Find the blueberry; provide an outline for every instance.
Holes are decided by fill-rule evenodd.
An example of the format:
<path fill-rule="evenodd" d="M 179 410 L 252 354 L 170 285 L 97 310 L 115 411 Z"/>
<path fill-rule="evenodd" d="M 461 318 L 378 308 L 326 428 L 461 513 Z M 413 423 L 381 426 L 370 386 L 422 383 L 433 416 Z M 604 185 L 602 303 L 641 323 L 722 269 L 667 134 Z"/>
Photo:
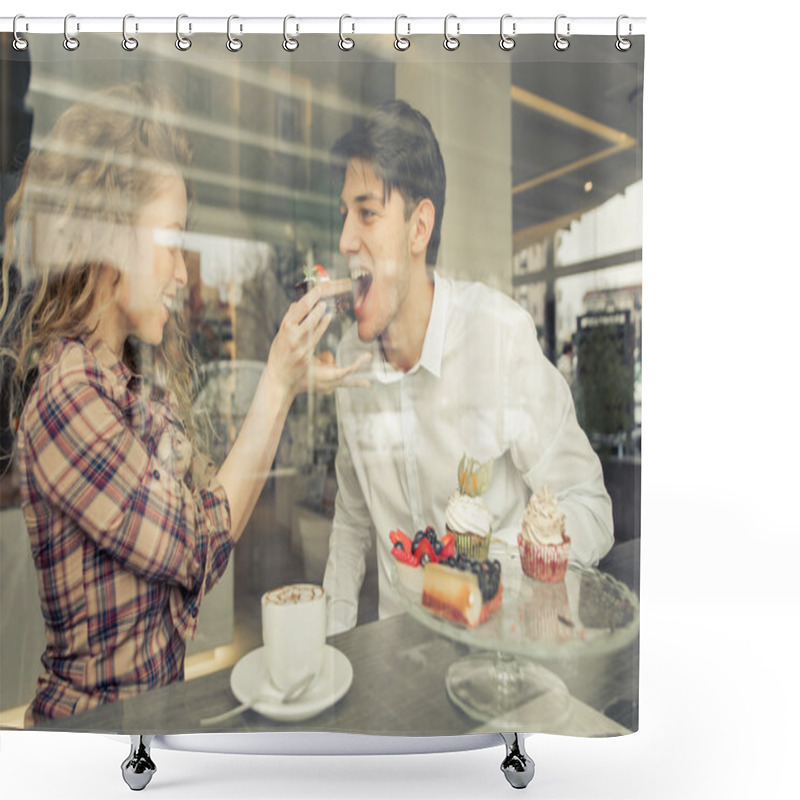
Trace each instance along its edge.
<path fill-rule="evenodd" d="M 443 545 L 440 541 L 436 540 L 433 544 L 434 553 L 438 556 L 440 555 L 443 549 Z"/>

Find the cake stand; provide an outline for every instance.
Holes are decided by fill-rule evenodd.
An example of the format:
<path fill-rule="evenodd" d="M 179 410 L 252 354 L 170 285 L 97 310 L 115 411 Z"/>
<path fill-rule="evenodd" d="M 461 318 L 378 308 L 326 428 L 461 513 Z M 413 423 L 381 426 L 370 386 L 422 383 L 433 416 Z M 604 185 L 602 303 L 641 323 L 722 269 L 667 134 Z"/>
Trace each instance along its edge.
<path fill-rule="evenodd" d="M 392 573 L 393 586 L 404 609 L 416 620 L 443 635 L 478 650 L 451 664 L 446 677 L 446 689 L 451 700 L 473 719 L 483 722 L 491 721 L 507 730 L 526 729 L 526 724 L 515 715 L 520 708 L 535 701 L 537 723 L 542 731 L 555 731 L 570 711 L 571 697 L 563 680 L 539 662 L 550 659 L 577 659 L 616 652 L 634 639 L 639 628 L 639 606 L 637 597 L 623 584 L 605 573 L 570 564 L 564 582 L 546 583 L 534 581 L 522 572 L 518 549 L 501 540 L 494 540 L 488 558 L 500 560 L 502 567 L 503 598 L 501 607 L 488 621 L 473 629 L 450 622 L 424 608 L 421 602 L 422 570 L 395 564 Z"/>

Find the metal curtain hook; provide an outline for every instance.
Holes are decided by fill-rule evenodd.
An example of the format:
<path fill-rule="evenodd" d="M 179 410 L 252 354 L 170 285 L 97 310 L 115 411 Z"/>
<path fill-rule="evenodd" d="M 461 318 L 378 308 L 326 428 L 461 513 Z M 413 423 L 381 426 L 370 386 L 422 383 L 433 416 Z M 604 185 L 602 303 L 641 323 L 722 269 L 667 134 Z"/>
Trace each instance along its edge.
<path fill-rule="evenodd" d="M 512 18 L 512 14 L 504 14 L 500 20 L 500 40 L 499 45 L 502 50 L 509 51 L 514 48 L 516 42 L 512 35 L 505 34 L 504 27 L 505 21 Z M 516 34 L 516 24 L 512 21 L 512 34 Z"/>
<path fill-rule="evenodd" d="M 139 42 L 136 38 L 128 35 L 127 30 L 127 24 L 129 19 L 134 19 L 134 15 L 130 14 L 126 14 L 123 18 L 122 27 L 122 42 L 121 44 L 122 48 L 129 52 L 135 50 L 138 46 Z"/>
<path fill-rule="evenodd" d="M 444 26 L 444 36 L 443 47 L 449 51 L 455 51 L 459 46 L 461 41 L 457 38 L 460 31 L 460 23 L 456 22 L 456 36 L 451 36 L 448 31 L 448 24 L 450 20 L 456 18 L 456 14 L 449 14 L 445 17 Z"/>
<path fill-rule="evenodd" d="M 183 51 L 187 51 L 192 45 L 192 41 L 181 33 L 180 27 L 181 23 L 181 20 L 188 18 L 188 14 L 179 14 L 176 19 L 176 40 L 175 45 L 178 50 Z M 191 31 L 191 22 L 188 29 Z"/>
<path fill-rule="evenodd" d="M 621 36 L 621 21 L 625 19 L 630 19 L 625 15 L 621 15 L 617 18 L 616 31 L 617 40 L 615 44 L 616 49 L 621 52 L 625 52 L 631 48 L 632 42 L 628 39 Z M 629 22 L 628 27 L 628 35 L 631 35 L 632 31 L 632 26 Z"/>
<path fill-rule="evenodd" d="M 288 22 L 295 19 L 295 17 L 291 15 L 287 15 L 284 19 L 283 32 L 284 40 L 282 44 L 283 48 L 288 52 L 293 52 L 299 48 L 299 40 L 293 37 L 288 34 Z"/>
<path fill-rule="evenodd" d="M 398 15 L 395 19 L 395 38 L 394 47 L 399 51 L 404 51 L 408 49 L 411 43 L 409 38 L 404 37 L 399 36 L 399 21 L 402 19 L 407 19 L 407 15 Z M 410 35 L 410 23 L 407 23 L 408 32 Z"/>
<path fill-rule="evenodd" d="M 228 16 L 227 27 L 227 38 L 226 47 L 231 52 L 238 52 L 243 46 L 242 40 L 237 38 L 232 35 L 231 26 L 233 20 L 237 20 L 240 18 L 235 15 Z M 241 25 L 240 30 L 241 32 Z"/>
<path fill-rule="evenodd" d="M 559 27 L 559 21 L 562 19 L 566 19 L 566 15 L 560 14 L 555 17 L 554 28 L 554 33 L 555 37 L 554 44 L 555 49 L 559 51 L 565 51 L 569 46 L 569 41 L 560 34 L 558 29 Z M 570 24 L 568 21 L 567 26 L 567 34 L 569 37 L 570 31 Z"/>
<path fill-rule="evenodd" d="M 64 19 L 64 39 L 63 46 L 66 50 L 71 51 L 77 50 L 80 44 L 79 40 L 77 38 L 70 35 L 68 30 L 69 20 L 77 18 L 75 14 L 67 14 Z M 79 25 L 76 24 L 76 30 L 79 30 Z"/>
<path fill-rule="evenodd" d="M 14 49 L 18 51 L 23 51 L 27 49 L 29 44 L 28 40 L 20 35 L 17 28 L 19 19 L 26 19 L 24 15 L 19 14 L 13 17 L 13 25 L 12 29 L 13 33 L 13 39 L 12 44 Z M 27 23 L 26 28 L 27 30 Z"/>
<path fill-rule="evenodd" d="M 343 35 L 343 24 L 346 19 L 352 19 L 351 15 L 345 14 L 340 17 L 339 24 L 339 40 L 338 45 L 341 50 L 346 51 L 353 50 L 355 43 L 353 39 Z M 353 23 L 352 29 L 354 32 L 355 26 Z"/>

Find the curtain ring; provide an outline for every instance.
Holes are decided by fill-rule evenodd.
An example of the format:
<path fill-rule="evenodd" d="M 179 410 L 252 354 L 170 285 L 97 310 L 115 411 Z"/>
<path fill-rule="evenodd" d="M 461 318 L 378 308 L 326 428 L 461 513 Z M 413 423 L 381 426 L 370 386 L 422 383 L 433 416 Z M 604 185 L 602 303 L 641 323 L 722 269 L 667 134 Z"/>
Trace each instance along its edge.
<path fill-rule="evenodd" d="M 568 18 L 564 14 L 560 14 L 555 17 L 554 30 L 555 39 L 554 44 L 555 49 L 559 51 L 565 51 L 569 46 L 569 41 L 560 34 L 558 29 L 559 25 L 559 20 Z M 567 35 L 570 35 L 570 24 L 568 21 L 567 26 Z"/>
<path fill-rule="evenodd" d="M 127 14 L 123 17 L 122 28 L 122 40 L 121 45 L 123 49 L 129 52 L 133 51 L 137 48 L 139 43 L 136 38 L 128 35 L 127 30 L 127 26 L 128 20 L 136 18 L 131 14 Z"/>
<path fill-rule="evenodd" d="M 617 18 L 616 31 L 617 40 L 615 44 L 616 49 L 621 52 L 626 52 L 631 48 L 632 42 L 628 39 L 622 37 L 620 32 L 621 26 L 621 21 L 625 19 L 629 19 L 627 15 L 621 15 Z M 630 35 L 632 31 L 632 27 L 630 23 L 628 25 L 628 35 Z"/>
<path fill-rule="evenodd" d="M 231 52 L 237 52 L 242 49 L 243 45 L 242 40 L 233 36 L 231 30 L 231 24 L 233 20 L 239 19 L 239 17 L 235 15 L 228 16 L 227 27 L 227 38 L 226 47 Z"/>
<path fill-rule="evenodd" d="M 339 24 L 339 40 L 338 45 L 341 50 L 345 51 L 349 51 L 353 49 L 355 45 L 353 38 L 343 36 L 343 24 L 345 19 L 352 19 L 351 15 L 345 14 L 340 17 Z M 353 32 L 355 27 L 353 23 Z"/>
<path fill-rule="evenodd" d="M 181 20 L 188 18 L 188 14 L 179 14 L 176 19 L 176 40 L 175 45 L 178 50 L 183 51 L 187 51 L 192 45 L 192 40 L 182 34 L 180 28 Z M 191 32 L 191 23 L 189 28 Z"/>
<path fill-rule="evenodd" d="M 296 38 L 289 35 L 287 26 L 289 21 L 296 19 L 294 16 L 288 15 L 284 18 L 283 32 L 284 40 L 282 44 L 283 48 L 288 52 L 293 52 L 299 48 L 299 40 Z"/>
<path fill-rule="evenodd" d="M 407 15 L 398 15 L 395 19 L 395 38 L 394 47 L 399 51 L 404 51 L 409 48 L 411 43 L 409 38 L 399 36 L 399 21 L 402 19 L 407 19 Z M 408 25 L 408 32 L 410 35 L 410 22 Z"/>
<path fill-rule="evenodd" d="M 444 26 L 444 36 L 443 47 L 449 51 L 455 51 L 460 45 L 460 40 L 458 39 L 458 35 L 460 27 L 459 23 L 456 24 L 456 36 L 451 36 L 448 31 L 448 24 L 450 20 L 456 18 L 456 14 L 449 14 L 445 17 Z"/>
<path fill-rule="evenodd" d="M 512 14 L 504 14 L 500 20 L 500 40 L 499 45 L 502 50 L 509 51 L 513 49 L 516 43 L 514 38 L 505 33 L 504 28 L 505 20 L 512 18 Z M 512 21 L 512 34 L 516 34 L 516 25 Z"/>
<path fill-rule="evenodd" d="M 13 37 L 12 44 L 14 49 L 18 51 L 23 51 L 27 49 L 29 44 L 28 40 L 20 35 L 17 29 L 18 21 L 21 19 L 26 19 L 24 15 L 19 14 L 13 17 L 13 25 L 12 29 L 13 33 Z"/>
<path fill-rule="evenodd" d="M 63 47 L 70 52 L 77 50 L 80 44 L 79 40 L 77 38 L 70 35 L 68 29 L 69 20 L 75 18 L 76 14 L 67 14 L 64 19 L 64 38 Z M 79 26 L 77 26 L 76 30 L 79 30 Z"/>

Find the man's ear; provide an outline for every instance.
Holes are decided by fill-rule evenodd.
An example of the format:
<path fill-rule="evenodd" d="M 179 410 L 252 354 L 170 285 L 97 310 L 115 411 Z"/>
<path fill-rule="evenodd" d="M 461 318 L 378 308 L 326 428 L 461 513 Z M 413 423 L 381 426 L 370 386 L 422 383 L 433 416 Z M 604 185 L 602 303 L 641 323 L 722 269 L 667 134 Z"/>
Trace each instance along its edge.
<path fill-rule="evenodd" d="M 435 223 L 436 213 L 435 207 L 430 199 L 426 198 L 420 201 L 412 213 L 410 231 L 410 245 L 412 254 L 425 256 Z"/>

